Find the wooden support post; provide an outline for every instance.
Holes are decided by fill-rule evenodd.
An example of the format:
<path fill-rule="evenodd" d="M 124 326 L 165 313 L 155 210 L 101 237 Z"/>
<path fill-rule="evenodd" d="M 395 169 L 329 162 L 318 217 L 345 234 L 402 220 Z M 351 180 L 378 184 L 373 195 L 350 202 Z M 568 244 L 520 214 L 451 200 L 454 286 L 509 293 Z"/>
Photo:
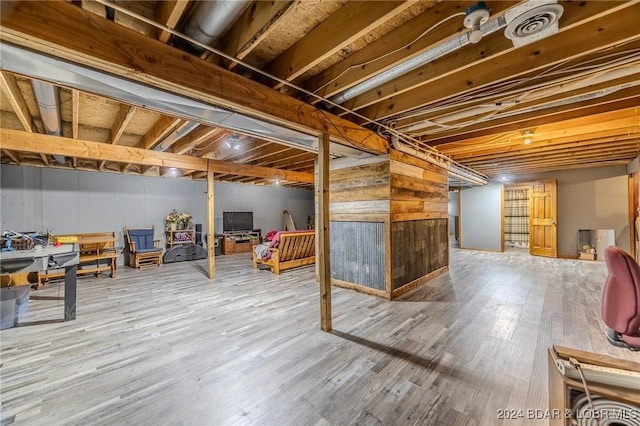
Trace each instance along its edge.
<path fill-rule="evenodd" d="M 329 151 L 330 140 L 328 133 L 323 133 L 319 139 L 318 162 L 318 212 L 319 222 L 317 227 L 317 233 L 319 252 L 317 255 L 319 262 L 321 329 L 328 332 L 332 330 L 331 297 L 330 243 L 329 238 Z"/>
<path fill-rule="evenodd" d="M 215 274 L 215 247 L 214 212 L 214 168 L 210 161 L 207 161 L 208 165 L 207 178 L 207 206 L 208 234 L 207 241 L 208 263 L 208 275 L 210 279 L 213 279 Z"/>

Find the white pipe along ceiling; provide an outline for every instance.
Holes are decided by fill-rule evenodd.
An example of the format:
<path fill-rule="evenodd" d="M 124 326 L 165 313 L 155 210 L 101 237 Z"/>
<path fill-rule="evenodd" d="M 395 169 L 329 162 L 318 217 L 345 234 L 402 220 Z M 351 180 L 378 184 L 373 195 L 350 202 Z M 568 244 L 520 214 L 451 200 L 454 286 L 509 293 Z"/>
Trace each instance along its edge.
<path fill-rule="evenodd" d="M 33 79 L 31 82 L 35 98 L 44 128 L 46 134 L 56 136 L 62 136 L 62 124 L 60 110 L 60 102 L 59 91 L 57 87 L 49 83 Z M 53 157 L 58 164 L 64 164 L 65 160 L 64 156 L 54 155 Z"/>

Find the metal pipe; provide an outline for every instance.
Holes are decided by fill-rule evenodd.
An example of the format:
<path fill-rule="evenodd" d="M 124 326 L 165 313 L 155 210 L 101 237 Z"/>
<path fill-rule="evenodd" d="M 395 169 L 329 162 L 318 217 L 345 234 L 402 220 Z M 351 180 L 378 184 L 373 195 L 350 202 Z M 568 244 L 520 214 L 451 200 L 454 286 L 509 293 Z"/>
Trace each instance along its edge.
<path fill-rule="evenodd" d="M 450 39 L 420 54 L 346 90 L 330 99 L 334 103 L 341 104 L 363 93 L 401 76 L 419 67 L 435 60 L 445 55 L 453 52 L 471 43 L 469 33 L 467 32 Z M 496 32 L 507 26 L 505 18 L 501 16 L 489 21 L 480 27 L 483 35 L 488 35 Z"/>
<path fill-rule="evenodd" d="M 424 160 L 430 163 L 446 169 L 449 176 L 458 180 L 466 182 L 470 184 L 482 186 L 488 184 L 489 180 L 487 176 L 443 156 L 437 157 L 415 147 L 410 146 L 402 141 L 395 135 L 391 135 L 391 140 L 393 148 L 397 150 Z"/>
<path fill-rule="evenodd" d="M 204 44 L 209 45 L 213 44 L 237 18 L 249 2 L 246 0 L 226 0 L 224 1 L 204 1 L 198 2 L 190 18 L 185 25 L 183 32 L 190 37 Z M 181 47 L 191 53 L 199 55 L 203 53 L 204 49 L 191 43 L 181 43 Z"/>
<path fill-rule="evenodd" d="M 194 130 L 200 123 L 194 122 L 189 122 L 189 123 L 177 128 L 171 133 L 164 138 L 160 143 L 153 148 L 156 151 L 163 151 L 171 146 L 180 139 L 188 134 Z"/>
<path fill-rule="evenodd" d="M 52 84 L 43 82 L 32 78 L 31 82 L 35 98 L 46 135 L 62 136 L 62 125 L 60 111 L 60 100 L 58 88 Z M 53 155 L 54 158 L 59 165 L 65 163 L 65 156 Z"/>

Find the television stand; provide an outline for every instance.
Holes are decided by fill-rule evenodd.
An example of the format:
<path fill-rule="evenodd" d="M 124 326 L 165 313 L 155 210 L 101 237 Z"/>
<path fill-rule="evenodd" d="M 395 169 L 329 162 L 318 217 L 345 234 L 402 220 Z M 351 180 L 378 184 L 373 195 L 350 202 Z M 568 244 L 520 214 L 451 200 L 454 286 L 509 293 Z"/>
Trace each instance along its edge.
<path fill-rule="evenodd" d="M 259 244 L 261 239 L 261 229 L 255 229 L 250 231 L 234 231 L 224 232 L 223 235 L 222 254 L 247 253 L 251 253 L 255 245 Z"/>

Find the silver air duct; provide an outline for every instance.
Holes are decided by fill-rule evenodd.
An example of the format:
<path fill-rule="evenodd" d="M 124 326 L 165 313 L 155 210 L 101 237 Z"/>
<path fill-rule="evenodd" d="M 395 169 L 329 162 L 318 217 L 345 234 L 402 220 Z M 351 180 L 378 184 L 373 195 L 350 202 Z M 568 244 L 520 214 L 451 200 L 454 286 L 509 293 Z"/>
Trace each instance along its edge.
<path fill-rule="evenodd" d="M 150 109 L 190 121 L 197 121 L 202 124 L 221 127 L 270 141 L 283 144 L 310 152 L 317 152 L 318 139 L 317 135 L 285 127 L 281 125 L 220 108 L 215 106 L 163 91 L 138 83 L 57 59 L 5 43 L 0 43 L 0 69 L 40 79 L 50 79 L 62 86 L 74 87 L 79 90 L 93 93 L 109 98 L 120 100 L 132 105 Z M 330 146 L 330 153 L 337 156 L 366 157 L 372 155 L 355 148 L 332 142 Z"/>
<path fill-rule="evenodd" d="M 471 43 L 470 36 L 471 32 L 467 32 L 450 39 L 431 49 L 426 51 L 375 76 L 370 79 L 358 84 L 335 96 L 329 99 L 334 103 L 341 104 L 359 95 L 409 72 L 419 67 L 435 60 L 445 55 L 453 52 Z M 489 21 L 479 28 L 484 36 L 494 33 L 506 27 L 506 19 L 502 16 Z"/>
<path fill-rule="evenodd" d="M 472 30 L 448 40 L 398 65 L 346 90 L 330 99 L 334 103 L 341 104 L 357 96 L 450 53 L 454 52 L 471 43 L 476 43 L 484 36 L 491 34 L 508 27 L 511 31 L 506 35 L 514 42 L 515 48 L 554 34 L 558 31 L 558 19 L 562 16 L 563 6 L 555 4 L 557 0 L 536 0 L 528 1 L 505 12 L 505 16 L 500 16 L 485 23 L 486 17 L 483 1 L 468 9 L 464 24 Z"/>
<path fill-rule="evenodd" d="M 46 135 L 62 136 L 62 125 L 60 111 L 60 101 L 58 88 L 52 84 L 33 79 L 31 82 L 35 98 Z M 53 156 L 58 164 L 63 164 L 65 161 L 65 157 L 58 155 Z"/>
<path fill-rule="evenodd" d="M 237 18 L 245 7 L 249 2 L 245 0 L 226 0 L 222 1 L 199 1 L 189 20 L 184 27 L 183 33 L 196 40 L 204 44 L 209 45 L 213 44 Z M 177 43 L 183 48 L 191 53 L 199 55 L 203 53 L 203 49 L 191 43 L 179 41 Z"/>
<path fill-rule="evenodd" d="M 188 134 L 194 130 L 200 123 L 194 122 L 190 122 L 182 127 L 177 128 L 171 133 L 164 138 L 160 143 L 153 148 L 156 151 L 163 151 L 172 145 L 180 139 Z"/>

